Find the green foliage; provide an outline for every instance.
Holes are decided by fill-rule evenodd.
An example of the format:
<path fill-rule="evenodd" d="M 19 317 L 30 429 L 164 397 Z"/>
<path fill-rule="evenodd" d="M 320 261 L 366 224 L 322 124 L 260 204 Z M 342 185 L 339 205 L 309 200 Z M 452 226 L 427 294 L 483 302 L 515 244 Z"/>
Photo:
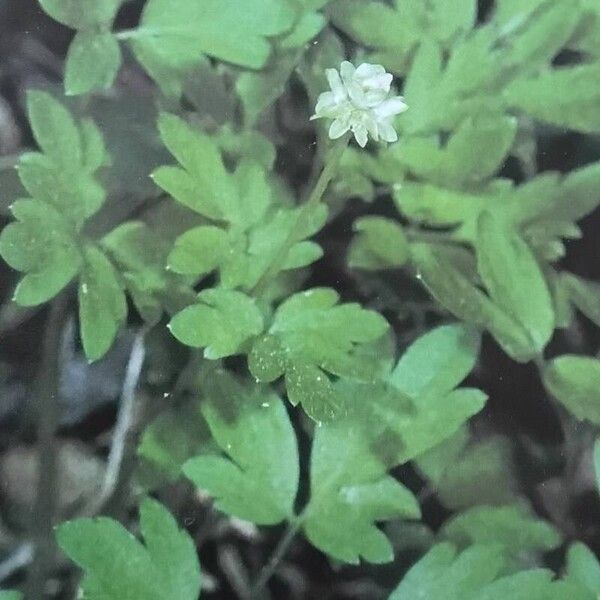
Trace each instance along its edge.
<path fill-rule="evenodd" d="M 349 251 L 348 262 L 351 267 L 367 269 L 381 269 L 402 267 L 409 259 L 409 248 L 407 239 L 401 227 L 392 220 L 381 217 L 364 217 L 357 220 L 354 224 L 354 230 L 360 234 L 354 238 Z"/>
<path fill-rule="evenodd" d="M 184 466 L 184 475 L 215 497 L 217 508 L 235 516 L 261 524 L 275 524 L 292 516 L 299 478 L 298 451 L 294 432 L 282 402 L 277 396 L 258 387 L 252 388 L 244 387 L 225 372 L 211 371 L 204 386 L 206 398 L 201 410 L 217 444 L 226 457 L 215 455 L 205 455 L 191 459 Z"/>
<path fill-rule="evenodd" d="M 65 62 L 64 90 L 71 97 L 112 88 L 124 57 L 133 73 L 135 60 L 157 85 L 157 126 L 151 102 L 134 95 L 130 112 L 109 112 L 121 90 L 64 106 L 45 91 L 28 91 L 27 114 L 38 151 L 23 153 L 18 164 L 19 192 L 6 189 L 14 219 L 0 233 L 0 255 L 22 276 L 13 294 L 17 304 L 32 308 L 76 289 L 81 343 L 90 362 L 106 355 L 123 325 L 143 322 L 147 331 L 171 331 L 160 342 L 171 364 L 160 383 L 176 379 L 174 402 L 157 403 L 137 451 L 143 462 L 138 478 L 147 491 L 186 477 L 225 514 L 261 525 L 287 524 L 289 534 L 300 532 L 329 558 L 348 563 L 393 561 L 395 549 L 410 547 L 399 521 L 421 519 L 419 499 L 431 493 L 451 513 L 441 527 L 420 525 L 422 549 L 438 541 L 407 573 L 389 600 L 591 600 L 600 594 L 600 566 L 588 547 L 576 542 L 569 548 L 562 580 L 543 569 L 526 570 L 563 542 L 558 527 L 537 517 L 519 490 L 513 439 L 488 429 L 484 418 L 471 429 L 468 421 L 485 406 L 486 393 L 461 384 L 479 364 L 481 335 L 486 332 L 512 360 L 537 367 L 546 389 L 574 418 L 600 425 L 599 358 L 584 355 L 588 340 L 576 327 L 600 324 L 600 284 L 563 270 L 561 261 L 600 201 L 600 161 L 564 173 L 540 172 L 541 139 L 564 130 L 580 135 L 600 133 L 600 11 L 595 0 L 496 0 L 485 15 L 475 0 L 145 0 L 134 28 L 119 31 L 121 0 L 39 0 L 46 14 L 75 31 Z M 110 518 L 78 519 L 58 526 L 58 543 L 84 571 L 83 597 L 93 600 L 196 600 L 201 586 L 195 546 L 162 505 L 147 499 L 140 508 L 143 544 Z M 328 140 L 326 126 L 310 124 L 309 116 L 327 84 L 326 71 L 347 60 L 380 64 L 395 75 L 410 109 L 388 124 L 400 132 L 400 142 L 361 150 Z M 73 115 L 98 114 L 107 142 L 92 120 Z M 409 460 L 419 476 L 402 482 Z M 526 439 L 519 439 L 519 451 L 533 456 Z M 181 374 L 179 362 L 189 350 L 190 362 Z M 323 269 L 310 270 L 328 252 Z M 128 320 L 128 298 L 136 315 Z"/>
<path fill-rule="evenodd" d="M 500 507 L 477 506 L 465 511 L 446 523 L 443 529 L 443 536 L 458 546 L 463 548 L 475 544 L 491 544 L 501 546 L 506 554 L 514 556 L 530 551 L 548 551 L 557 547 L 561 542 L 561 537 L 556 529 L 544 521 L 534 518 L 526 509 L 518 505 L 508 505 Z"/>
<path fill-rule="evenodd" d="M 420 597 L 432 600 L 505 600 L 586 600 L 591 599 L 579 586 L 568 581 L 554 581 L 552 572 L 540 569 L 523 571 L 511 574 L 503 573 L 504 561 L 498 547 L 493 545 L 475 545 L 458 554 L 452 544 L 439 544 L 433 548 L 417 563 L 408 572 L 388 600 L 407 600 Z"/>
<path fill-rule="evenodd" d="M 287 207 L 276 199 L 274 187 L 261 165 L 251 160 L 241 160 L 233 174 L 227 171 L 215 139 L 199 131 L 194 130 L 180 118 L 166 114 L 161 116 L 159 124 L 162 139 L 182 167 L 164 166 L 152 173 L 154 181 L 178 201 L 214 224 L 204 225 L 188 230 L 177 239 L 168 259 L 169 268 L 177 273 L 198 277 L 205 276 L 218 268 L 221 283 L 225 288 L 254 289 L 274 263 L 291 235 L 295 238 L 279 270 L 297 269 L 308 265 L 321 257 L 321 250 L 315 243 L 303 241 L 322 227 L 326 218 L 326 209 L 320 204 L 303 226 L 298 227 L 300 210 Z"/>
<path fill-rule="evenodd" d="M 169 327 L 177 339 L 192 347 L 205 347 L 205 357 L 213 360 L 237 354 L 243 343 L 261 333 L 263 329 L 263 320 L 259 310 L 251 298 L 239 292 L 217 288 L 202 291 L 198 296 L 198 302 L 180 312 L 171 320 Z"/>
<path fill-rule="evenodd" d="M 75 29 L 85 29 L 110 24 L 114 18 L 122 0 L 39 0 L 41 6 L 51 17 L 68 26 Z"/>
<path fill-rule="evenodd" d="M 200 588 L 200 572 L 195 549 L 191 537 L 179 529 L 174 519 L 166 509 L 156 501 L 148 499 L 142 503 L 140 510 L 140 528 L 145 542 L 144 546 L 118 523 L 108 518 L 80 519 L 64 523 L 57 529 L 57 540 L 63 551 L 85 571 L 85 577 L 82 585 L 83 595 L 91 600 L 156 600 L 170 597 L 185 600 L 197 600 Z"/>
<path fill-rule="evenodd" d="M 249 369 L 259 381 L 272 382 L 284 374 L 289 401 L 294 405 L 301 404 L 306 412 L 318 421 L 333 419 L 339 410 L 340 400 L 327 374 L 362 381 L 372 380 L 376 375 L 377 364 L 367 359 L 361 347 L 380 338 L 385 334 L 388 324 L 380 315 L 362 308 L 357 304 L 338 305 L 339 296 L 333 289 L 317 288 L 294 295 L 278 307 L 267 334 L 255 342 L 249 357 Z"/>
<path fill-rule="evenodd" d="M 203 56 L 207 55 L 242 66 L 256 69 L 264 66 L 269 58 L 271 47 L 267 38 L 286 32 L 292 27 L 295 17 L 293 3 L 283 0 L 229 0 L 222 2 L 215 0 L 205 0 L 191 3 L 186 0 L 150 0 L 145 6 L 140 26 L 133 37 L 133 48 L 138 59 L 167 93 L 177 94 L 181 92 L 181 76 L 198 63 Z"/>
<path fill-rule="evenodd" d="M 600 361 L 591 357 L 570 355 L 565 355 L 552 360 L 544 370 L 544 383 L 549 392 L 564 405 L 579 419 L 585 419 L 600 425 Z"/>
<path fill-rule="evenodd" d="M 23 596 L 18 592 L 8 591 L 0 591 L 0 600 L 22 600 Z"/>
<path fill-rule="evenodd" d="M 454 389 L 472 368 L 478 340 L 472 332 L 456 326 L 447 326 L 419 340 L 409 350 L 385 383 L 340 382 L 330 387 L 340 403 L 338 417 L 317 425 L 313 439 L 310 468 L 310 499 L 298 516 L 292 513 L 298 485 L 297 447 L 295 437 L 280 399 L 258 387 L 254 389 L 236 382 L 225 372 L 210 370 L 203 378 L 202 390 L 205 398 L 202 410 L 214 439 L 227 457 L 206 455 L 191 459 L 184 466 L 184 473 L 202 489 L 216 497 L 218 507 L 230 514 L 260 523 L 276 523 L 286 519 L 303 530 L 313 544 L 333 557 L 348 562 L 358 562 L 360 557 L 375 563 L 390 561 L 393 557 L 392 545 L 374 523 L 399 517 L 413 519 L 420 515 L 418 503 L 410 491 L 387 473 L 390 469 L 416 457 L 450 436 L 472 415 L 482 408 L 485 397 L 480 391 L 464 388 Z M 418 374 L 412 373 L 409 365 L 416 355 L 438 346 L 443 337 L 454 353 L 448 360 L 444 351 L 438 351 L 438 359 Z M 412 398 L 402 390 L 402 383 L 416 392 Z M 285 318 L 304 316 L 294 311 Z M 354 327 L 358 329 L 360 319 L 355 316 Z M 314 294 L 307 299 L 322 300 Z"/>
<path fill-rule="evenodd" d="M 84 94 L 91 91 L 109 88 L 113 83 L 121 64 L 121 52 L 118 41 L 114 35 L 106 31 L 98 33 L 83 30 L 76 35 L 70 47 L 66 65 L 65 80 L 65 91 L 67 95 L 73 95 Z"/>

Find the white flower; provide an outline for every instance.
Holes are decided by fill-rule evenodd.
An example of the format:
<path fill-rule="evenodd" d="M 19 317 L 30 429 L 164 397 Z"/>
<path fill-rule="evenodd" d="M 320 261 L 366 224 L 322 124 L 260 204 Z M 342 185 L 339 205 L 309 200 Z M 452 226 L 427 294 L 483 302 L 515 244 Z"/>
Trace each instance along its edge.
<path fill-rule="evenodd" d="M 391 95 L 392 74 L 387 73 L 383 66 L 363 63 L 357 69 L 349 62 L 343 61 L 339 72 L 335 69 L 327 69 L 326 74 L 331 90 L 320 95 L 316 106 L 315 113 L 311 119 L 328 118 L 334 119 L 329 130 L 329 137 L 335 140 L 351 130 L 360 147 L 366 147 L 369 135 L 376 141 L 396 142 L 398 137 L 393 125 L 393 118 L 409 108 L 402 97 Z"/>

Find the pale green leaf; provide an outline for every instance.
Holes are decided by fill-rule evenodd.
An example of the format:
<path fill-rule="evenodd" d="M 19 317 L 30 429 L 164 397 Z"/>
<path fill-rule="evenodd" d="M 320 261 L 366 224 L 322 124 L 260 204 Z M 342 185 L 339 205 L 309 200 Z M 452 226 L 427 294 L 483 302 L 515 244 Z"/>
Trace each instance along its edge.
<path fill-rule="evenodd" d="M 255 377 L 273 380 L 285 372 L 289 399 L 294 404 L 302 403 L 305 410 L 318 421 L 330 419 L 334 416 L 339 403 L 336 398 L 327 373 L 348 378 L 368 381 L 374 377 L 377 365 L 357 353 L 361 345 L 373 342 L 383 336 L 388 327 L 387 322 L 379 314 L 364 309 L 357 304 L 338 305 L 339 297 L 334 290 L 327 288 L 316 288 L 292 296 L 278 307 L 267 337 L 259 340 L 253 346 L 249 359 L 249 367 Z"/>
<path fill-rule="evenodd" d="M 586 546 L 582 543 L 577 542 L 570 546 L 567 554 L 566 575 L 573 581 L 578 583 L 594 595 L 600 594 L 600 564 L 595 554 Z"/>
<path fill-rule="evenodd" d="M 442 532 L 443 536 L 460 547 L 468 547 L 473 544 L 481 544 L 500 545 L 507 556 L 516 557 L 523 552 L 544 552 L 556 548 L 561 542 L 560 532 L 548 522 L 538 519 L 522 506 L 512 505 L 494 507 L 488 506 L 477 506 L 459 514 L 444 525 Z"/>
<path fill-rule="evenodd" d="M 197 65 L 205 55 L 246 67 L 258 69 L 264 66 L 270 56 L 271 48 L 268 37 L 284 33 L 293 26 L 296 14 L 292 4 L 284 0 L 174 0 L 150 0 L 145 6 L 139 28 L 133 37 L 133 48 L 139 60 L 158 81 L 166 92 L 178 95 L 181 91 L 181 75 Z"/>
<path fill-rule="evenodd" d="M 407 572 L 402 581 L 390 596 L 388 600 L 413 600 L 420 598 L 431 600 L 465 600 L 465 598 L 478 598 L 482 588 L 496 579 L 504 566 L 504 562 L 501 551 L 497 546 L 474 546 L 458 554 L 452 545 L 444 543 L 435 546 Z"/>
<path fill-rule="evenodd" d="M 102 25 L 109 25 L 113 20 L 122 0 L 39 0 L 40 4 L 46 13 L 56 20 L 66 25 L 75 29 L 83 29 L 90 28 Z"/>
<path fill-rule="evenodd" d="M 527 79 L 517 79 L 505 89 L 505 99 L 512 108 L 519 110 L 537 119 L 554 125 L 588 133 L 600 133 L 600 112 L 598 108 L 600 101 L 600 65 L 590 64 L 556 68 Z"/>
<path fill-rule="evenodd" d="M 206 399 L 202 406 L 202 412 L 214 438 L 223 454 L 210 454 L 190 459 L 184 466 L 184 474 L 197 486 L 214 497 L 217 508 L 231 515 L 260 524 L 276 524 L 292 516 L 299 481 L 299 461 L 296 437 L 283 403 L 276 395 L 258 386 L 240 383 L 224 371 L 208 372 L 204 388 Z"/>
<path fill-rule="evenodd" d="M 169 114 L 162 114 L 159 120 L 159 129 L 163 142 L 182 167 L 161 167 L 153 173 L 153 179 L 158 185 L 177 200 L 200 214 L 213 219 L 223 219 L 234 215 L 237 191 L 225 167 L 220 153 L 215 141 L 205 134 L 193 128 L 180 118 Z"/>
<path fill-rule="evenodd" d="M 567 289 L 571 300 L 576 307 L 590 320 L 600 327 L 600 284 L 596 282 L 586 280 L 569 273 L 563 273 L 562 280 Z"/>
<path fill-rule="evenodd" d="M 507 353 L 517 361 L 527 362 L 538 353 L 526 330 L 499 306 L 492 301 L 464 275 L 454 267 L 450 261 L 444 258 L 443 253 L 425 244 L 412 244 L 411 249 L 412 257 L 417 269 L 417 275 L 433 296 L 454 315 L 472 325 L 488 329 Z"/>
<path fill-rule="evenodd" d="M 227 231 L 215 226 L 202 226 L 189 230 L 177 238 L 175 244 L 168 257 L 168 265 L 170 269 L 177 273 L 193 275 L 198 276 L 208 274 L 219 266 L 226 256 L 229 241 Z"/>
<path fill-rule="evenodd" d="M 140 508 L 141 530 L 146 542 L 145 547 L 121 525 L 114 520 L 104 517 L 93 519 L 80 519 L 64 523 L 57 528 L 57 541 L 68 556 L 85 571 L 85 577 L 82 585 L 84 596 L 90 600 L 163 600 L 168 597 L 180 600 L 197 600 L 200 589 L 200 571 L 194 545 L 190 537 L 179 529 L 174 519 L 166 509 L 155 501 L 146 499 Z"/>
<path fill-rule="evenodd" d="M 588 420 L 595 424 L 600 424 L 600 360 L 585 356 L 566 355 L 553 359 L 544 370 L 544 383 L 549 392 L 558 400 L 576 417 L 581 420 Z"/>
<path fill-rule="evenodd" d="M 362 268 L 370 268 L 370 265 L 377 265 L 381 268 L 395 268 L 403 266 L 409 260 L 409 248 L 407 239 L 400 224 L 392 220 L 382 217 L 370 216 L 361 218 L 354 222 L 353 228 L 358 234 L 353 240 L 350 250 L 350 264 L 355 267 Z"/>
<path fill-rule="evenodd" d="M 413 398 L 421 394 L 442 394 L 450 391 L 459 384 L 472 370 L 478 357 L 480 342 L 480 334 L 466 326 L 456 325 L 449 325 L 439 327 L 417 339 L 403 354 L 390 377 L 390 383 Z"/>
<path fill-rule="evenodd" d="M 65 90 L 67 95 L 76 95 L 109 88 L 114 81 L 121 63 L 121 53 L 118 41 L 111 32 L 102 32 L 98 33 L 87 31 L 82 31 L 77 33 L 68 51 L 65 70 Z"/>
<path fill-rule="evenodd" d="M 82 257 L 72 230 L 62 217 L 52 206 L 37 200 L 17 200 L 12 207 L 12 212 L 17 221 L 6 226 L 0 236 L 0 253 L 4 259 L 13 269 L 26 273 L 16 288 L 14 300 L 19 304 L 25 306 L 32 306 L 44 303 L 60 292 L 79 272 L 82 262 Z"/>
<path fill-rule="evenodd" d="M 533 347 L 540 353 L 551 338 L 554 329 L 555 321 L 552 299 L 545 279 L 534 254 L 512 226 L 492 213 L 486 211 L 479 217 L 476 247 L 478 270 L 493 301 L 525 329 L 532 340 Z"/>
<path fill-rule="evenodd" d="M 253 299 L 240 292 L 216 288 L 202 291 L 198 296 L 198 302 L 186 308 L 174 316 L 169 325 L 172 334 L 183 343 L 192 347 L 205 348 L 204 355 L 210 359 L 216 359 L 240 353 L 242 343 L 263 332 L 263 318 Z"/>
<path fill-rule="evenodd" d="M 95 247 L 90 245 L 85 248 L 83 266 L 79 281 L 78 295 L 79 301 L 79 316 L 82 342 L 88 360 L 92 361 L 101 358 L 108 350 L 112 344 L 127 314 L 127 308 L 125 296 L 116 270 L 105 255 Z"/>

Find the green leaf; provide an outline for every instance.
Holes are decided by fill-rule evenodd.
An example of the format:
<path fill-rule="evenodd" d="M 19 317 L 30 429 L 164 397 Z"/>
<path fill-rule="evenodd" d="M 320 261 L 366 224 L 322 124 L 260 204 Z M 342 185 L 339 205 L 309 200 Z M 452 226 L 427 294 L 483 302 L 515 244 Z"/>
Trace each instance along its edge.
<path fill-rule="evenodd" d="M 168 114 L 162 114 L 159 120 L 159 129 L 163 142 L 182 167 L 161 167 L 152 174 L 153 179 L 161 188 L 187 207 L 204 216 L 218 220 L 230 217 L 235 219 L 236 197 L 236 190 L 226 170 L 217 145 L 209 136 L 191 128 L 187 123 L 178 117 Z"/>
<path fill-rule="evenodd" d="M 431 26 L 433 35 L 440 41 L 452 41 L 456 36 L 469 32 L 473 27 L 476 21 L 477 15 L 477 4 L 476 0 L 458 0 L 450 4 L 445 0 L 433 0 L 430 5 L 432 26 Z"/>
<path fill-rule="evenodd" d="M 398 12 L 381 2 L 365 2 L 361 0 L 337 0 L 328 4 L 327 11 L 330 19 L 334 25 L 363 45 L 375 47 L 393 48 L 397 51 L 408 53 L 418 41 L 419 30 L 412 28 L 410 23 Z"/>
<path fill-rule="evenodd" d="M 116 271 L 104 253 L 91 245 L 84 248 L 84 262 L 80 276 L 78 292 L 79 304 L 79 314 L 82 342 L 88 360 L 93 361 L 102 357 L 111 346 L 127 314 L 127 308 L 125 296 Z"/>
<path fill-rule="evenodd" d="M 505 99 L 512 108 L 519 110 L 541 121 L 586 133 L 600 133 L 600 115 L 597 108 L 600 101 L 600 65 L 590 64 L 556 68 L 549 70 L 531 78 L 516 80 L 505 89 Z M 561 90 L 560 94 L 555 93 L 557 89 Z"/>
<path fill-rule="evenodd" d="M 228 250 L 229 240 L 227 231 L 215 226 L 201 226 L 187 231 L 178 238 L 168 258 L 168 265 L 170 269 L 178 273 L 198 276 L 208 274 L 217 268 L 225 258 Z"/>
<path fill-rule="evenodd" d="M 536 350 L 541 352 L 551 337 L 554 329 L 555 321 L 552 299 L 546 282 L 535 257 L 530 249 L 514 229 L 505 221 L 494 216 L 493 212 L 483 212 L 479 219 L 476 246 L 479 273 L 492 299 L 523 327 L 528 333 Z"/>
<path fill-rule="evenodd" d="M 195 399 L 185 404 L 173 407 L 161 413 L 145 430 L 137 450 L 138 455 L 165 474 L 168 481 L 175 481 L 180 477 L 183 465 L 187 460 L 204 452 L 212 449 L 209 445 L 210 435 L 205 422 L 201 415 L 197 401 Z"/>
<path fill-rule="evenodd" d="M 468 432 L 461 428 L 456 435 L 417 458 L 416 463 L 419 471 L 425 475 L 442 503 L 452 510 L 468 508 L 479 504 L 502 505 L 514 501 L 517 486 L 510 442 L 501 436 L 492 436 L 486 439 L 469 443 Z"/>
<path fill-rule="evenodd" d="M 65 90 L 67 95 L 77 95 L 108 88 L 113 84 L 121 63 L 121 53 L 118 41 L 113 34 L 107 31 L 98 33 L 91 31 L 82 31 L 77 33 L 69 49 L 66 61 L 65 74 Z"/>
<path fill-rule="evenodd" d="M 352 379 L 367 380 L 373 378 L 376 367 L 358 353 L 360 346 L 375 341 L 385 333 L 388 327 L 387 322 L 377 313 L 363 309 L 357 304 L 338 305 L 339 297 L 334 290 L 327 288 L 316 288 L 292 296 L 278 307 L 267 336 L 256 341 L 249 356 L 249 367 L 253 375 L 261 381 L 273 381 L 285 373 L 289 401 L 296 405 L 301 403 L 308 414 L 318 421 L 332 419 L 339 403 L 327 373 Z"/>
<path fill-rule="evenodd" d="M 511 22 L 506 24 L 505 34 L 508 39 L 505 60 L 509 69 L 517 69 L 523 71 L 530 72 L 543 65 L 549 63 L 570 40 L 580 19 L 580 11 L 568 0 L 547 1 L 543 3 L 536 2 L 536 10 L 530 11 L 531 1 L 526 0 L 527 4 L 526 10 L 529 14 L 516 15 Z"/>
<path fill-rule="evenodd" d="M 0 591 L 0 600 L 22 600 L 23 597 L 21 593 L 14 591 Z"/>
<path fill-rule="evenodd" d="M 168 246 L 157 231 L 140 222 L 133 221 L 123 223 L 105 236 L 101 243 L 118 266 L 125 284 L 141 316 L 149 323 L 156 323 L 160 318 L 164 309 L 171 313 L 179 310 L 194 299 L 193 291 L 184 279 L 166 270 Z"/>
<path fill-rule="evenodd" d="M 27 107 L 29 119 L 35 139 L 46 156 L 56 164 L 68 170 L 75 172 L 82 161 L 82 145 L 81 138 L 77 125 L 68 110 L 59 102 L 46 92 L 35 90 L 29 90 L 27 96 Z"/>
<path fill-rule="evenodd" d="M 52 206 L 37 200 L 17 200 L 12 207 L 12 212 L 17 221 L 6 226 L 0 236 L 0 253 L 6 262 L 15 269 L 26 274 L 16 288 L 14 299 L 21 306 L 32 306 L 44 303 L 60 292 L 78 273 L 82 264 L 82 257 L 72 230 L 62 217 Z"/>
<path fill-rule="evenodd" d="M 350 265 L 359 268 L 372 268 L 373 264 L 377 268 L 394 268 L 403 266 L 409 260 L 409 248 L 407 239 L 401 226 L 395 221 L 383 217 L 369 216 L 355 220 L 353 228 L 358 234 L 353 240 L 350 250 Z"/>
<path fill-rule="evenodd" d="M 456 549 L 451 544 L 443 543 L 435 546 L 417 563 L 407 572 L 402 581 L 390 596 L 388 600 L 413 600 L 423 598 L 429 600 L 460 600 L 481 598 L 481 589 L 495 580 L 502 570 L 504 563 L 501 551 L 497 546 L 474 546 L 457 555 Z"/>
<path fill-rule="evenodd" d="M 517 122 L 515 118 L 503 116 L 493 117 L 488 116 L 475 119 L 471 118 L 465 120 L 457 129 L 443 149 L 439 149 L 436 142 L 431 143 L 430 138 L 409 138 L 405 143 L 401 158 L 414 173 L 434 183 L 450 187 L 458 187 L 478 183 L 494 175 L 504 163 L 507 155 L 513 144 L 517 130 Z M 481 151 L 482 147 L 486 149 L 483 157 Z"/>
<path fill-rule="evenodd" d="M 27 97 L 28 113 L 35 138 L 44 154 L 28 152 L 22 155 L 19 162 L 19 176 L 25 188 L 34 198 L 44 201 L 58 209 L 66 219 L 80 229 L 85 220 L 97 212 L 105 199 L 105 192 L 92 175 L 97 168 L 106 162 L 106 154 L 101 134 L 90 121 L 84 120 L 78 125 L 64 106 L 47 93 L 38 91 L 29 91 Z"/>
<path fill-rule="evenodd" d="M 296 437 L 283 403 L 276 395 L 257 386 L 242 385 L 224 371 L 218 370 L 209 373 L 204 386 L 206 399 L 202 406 L 202 412 L 214 438 L 223 454 L 212 454 L 193 458 L 184 465 L 184 473 L 194 484 L 214 497 L 217 508 L 231 515 L 260 524 L 276 524 L 292 516 L 299 480 L 299 461 Z"/>
<path fill-rule="evenodd" d="M 600 360 L 585 356 L 565 355 L 552 360 L 545 369 L 543 375 L 544 383 L 549 392 L 558 400 L 576 417 L 581 420 L 588 420 L 597 425 L 600 424 Z"/>
<path fill-rule="evenodd" d="M 464 275 L 460 272 L 444 257 L 443 253 L 425 244 L 412 244 L 411 249 L 412 257 L 417 269 L 417 275 L 433 296 L 454 315 L 471 325 L 488 329 L 507 353 L 518 362 L 527 362 L 537 354 L 537 350 L 533 347 L 529 336 L 524 328 L 492 301 Z"/>
<path fill-rule="evenodd" d="M 566 575 L 573 581 L 578 583 L 592 594 L 597 595 L 600 591 L 600 564 L 596 556 L 588 547 L 578 542 L 571 545 L 567 554 Z"/>
<path fill-rule="evenodd" d="M 600 283 L 585 280 L 569 273 L 563 273 L 562 280 L 567 288 L 572 302 L 586 317 L 600 327 Z"/>
<path fill-rule="evenodd" d="M 166 509 L 154 500 L 146 499 L 140 509 L 141 529 L 146 545 L 142 545 L 121 525 L 112 519 L 101 517 L 94 519 L 81 519 L 61 524 L 57 530 L 57 539 L 60 546 L 86 573 L 82 586 L 84 596 L 92 600 L 163 600 L 168 597 L 180 600 L 197 600 L 200 589 L 200 571 L 194 545 L 190 537 L 178 528 L 177 523 Z"/>
<path fill-rule="evenodd" d="M 561 537 L 558 531 L 551 525 L 545 521 L 536 518 L 521 505 L 511 505 L 498 507 L 482 506 L 476 506 L 458 515 L 445 524 L 442 531 L 443 536 L 460 547 L 467 547 L 473 544 L 489 544 L 500 545 L 508 556 L 515 557 L 524 552 L 544 552 L 556 548 L 561 542 Z"/>
<path fill-rule="evenodd" d="M 181 94 L 181 75 L 198 64 L 205 55 L 246 67 L 258 69 L 265 65 L 272 49 L 267 37 L 284 33 L 293 26 L 296 15 L 293 5 L 285 0 L 208 0 L 191 3 L 187 0 L 150 0 L 145 6 L 140 25 L 132 40 L 134 51 L 138 59 L 163 88 L 165 92 L 177 95 Z"/>
<path fill-rule="evenodd" d="M 285 86 L 302 55 L 293 51 L 280 55 L 268 69 L 258 72 L 246 72 L 241 74 L 236 83 L 236 91 L 242 103 L 244 112 L 244 120 L 247 127 L 254 127 L 261 114 L 283 94 Z"/>
<path fill-rule="evenodd" d="M 46 13 L 56 20 L 74 29 L 84 29 L 104 25 L 110 25 L 116 14 L 122 0 L 39 0 L 40 4 Z"/>
<path fill-rule="evenodd" d="M 216 288 L 202 291 L 198 296 L 198 303 L 186 308 L 174 316 L 169 325 L 169 329 L 178 340 L 187 345 L 198 348 L 204 347 L 205 358 L 218 359 L 239 353 L 244 342 L 262 333 L 264 325 L 262 316 L 253 299 L 240 292 Z"/>
<path fill-rule="evenodd" d="M 458 325 L 445 325 L 437 328 L 419 338 L 404 352 L 390 378 L 392 385 L 412 397 L 428 394 L 443 394 L 451 391 L 469 374 L 475 365 L 479 353 L 480 337 L 476 331 L 466 326 Z"/>
<path fill-rule="evenodd" d="M 393 560 L 393 549 L 385 535 L 375 526 L 375 522 L 397 518 L 417 519 L 420 515 L 418 502 L 410 491 L 387 474 L 388 463 L 373 453 L 373 430 L 363 426 L 360 404 L 355 400 L 364 401 L 364 397 L 357 398 L 358 394 L 365 391 L 362 385 L 353 398 L 353 402 L 346 402 L 344 413 L 335 420 L 323 424 L 316 429 L 311 457 L 311 499 L 303 514 L 304 520 L 303 524 L 306 535 L 313 544 L 334 558 L 352 563 L 358 563 L 360 556 L 370 562 L 381 563 Z M 394 408 L 394 419 L 402 419 L 402 407 L 397 404 Z M 339 393 L 347 399 L 351 388 L 345 385 Z M 374 394 L 369 394 L 370 402 L 375 400 Z"/>

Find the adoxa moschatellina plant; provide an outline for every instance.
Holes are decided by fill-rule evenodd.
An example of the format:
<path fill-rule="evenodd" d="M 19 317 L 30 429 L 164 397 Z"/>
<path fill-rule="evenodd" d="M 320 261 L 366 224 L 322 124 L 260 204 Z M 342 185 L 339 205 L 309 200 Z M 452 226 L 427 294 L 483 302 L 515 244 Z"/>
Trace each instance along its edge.
<path fill-rule="evenodd" d="M 257 575 L 248 594 L 257 598 L 299 533 L 334 561 L 383 563 L 394 559 L 395 526 L 420 517 L 418 498 L 391 473 L 409 461 L 452 516 L 423 542 L 428 550 L 391 595 L 394 600 L 410 600 L 425 593 L 431 600 L 530 597 L 589 600 L 600 568 L 583 545 L 572 546 L 562 580 L 531 566 L 562 543 L 560 531 L 535 515 L 515 485 L 514 468 L 505 437 L 480 440 L 470 435 L 466 422 L 486 404 L 484 392 L 460 385 L 478 361 L 481 332 L 486 331 L 513 361 L 537 365 L 547 391 L 577 418 L 600 424 L 598 359 L 569 353 L 548 361 L 544 353 L 556 329 L 571 327 L 578 311 L 600 324 L 597 285 L 558 268 L 567 240 L 581 235 L 576 223 L 598 206 L 600 178 L 598 162 L 563 175 L 536 172 L 534 121 L 585 133 L 599 133 L 596 6 L 584 0 L 499 1 L 481 24 L 475 1 L 383 2 L 375 0 L 147 0 L 138 27 L 113 31 L 120 0 L 39 1 L 48 14 L 76 32 L 66 60 L 65 91 L 72 96 L 112 87 L 126 47 L 157 85 L 171 111 L 158 116 L 159 137 L 172 159 L 152 172 L 163 223 L 145 205 L 119 224 L 104 218 L 107 193 L 98 175 L 115 170 L 116 153 L 90 118 L 77 118 L 47 92 L 29 91 L 27 112 L 39 151 L 22 155 L 18 174 L 29 197 L 13 202 L 14 218 L 0 236 L 0 253 L 11 266 L 24 274 L 15 291 L 15 302 L 28 308 L 52 301 L 47 348 L 70 307 L 76 281 L 82 346 L 90 362 L 103 357 L 128 319 L 128 300 L 143 321 L 136 348 L 144 347 L 146 335 L 166 329 L 191 352 L 188 365 L 176 375 L 175 398 L 145 430 L 137 454 L 161 476 L 149 488 L 184 478 L 212 498 L 219 512 L 261 525 L 285 525 L 274 554 Z M 83 596 L 92 600 L 197 600 L 202 580 L 195 546 L 164 506 L 149 498 L 140 503 L 140 542 L 113 519 L 76 518 L 57 527 L 58 545 L 84 570 Z M 362 198 L 367 215 L 356 219 L 347 257 L 355 290 L 371 290 L 387 316 L 414 310 L 409 347 L 397 358 L 398 341 L 383 315 L 342 298 L 336 289 L 306 285 L 312 265 L 324 255 L 315 237 L 350 196 Z M 292 76 L 311 97 L 319 142 L 309 191 L 299 199 L 275 167 L 276 149 L 260 123 L 274 104 L 285 105 Z M 392 269 L 422 286 L 425 298 L 393 288 Z M 510 155 L 520 164 L 525 181 L 518 185 L 498 175 Z M 301 470 L 299 440 L 310 445 L 310 461 Z M 565 49 L 582 63 L 564 65 L 555 59 Z M 402 79 L 405 100 L 393 92 L 393 73 Z M 272 118 L 271 138 L 289 145 Z M 207 103 L 190 76 L 214 93 Z M 128 374 L 139 372 L 144 353 L 137 353 Z M 445 323 L 423 334 L 426 322 Z M 300 489 L 300 472 L 305 472 L 308 489 Z M 354 66 L 345 56 L 366 56 Z M 392 200 L 399 219 L 389 217 Z"/>

